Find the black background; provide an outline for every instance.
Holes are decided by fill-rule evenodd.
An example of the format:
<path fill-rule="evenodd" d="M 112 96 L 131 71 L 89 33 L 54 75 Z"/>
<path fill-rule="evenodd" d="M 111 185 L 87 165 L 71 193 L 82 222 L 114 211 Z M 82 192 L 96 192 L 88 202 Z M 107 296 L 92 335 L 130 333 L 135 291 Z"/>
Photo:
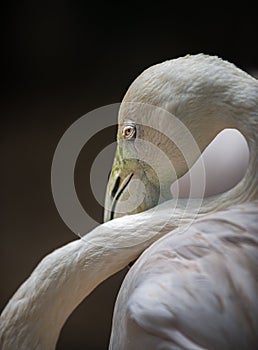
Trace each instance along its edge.
<path fill-rule="evenodd" d="M 215 54 L 236 64 L 243 69 L 250 71 L 258 68 L 257 31 L 257 12 L 245 3 L 240 7 L 236 4 L 228 11 L 220 4 L 208 2 L 204 6 L 190 8 L 186 1 L 181 4 L 170 2 L 137 3 L 127 2 L 117 5 L 106 2 L 88 3 L 84 1 L 22 1 L 2 3 L 1 16 L 2 33 L 1 44 L 1 159 L 1 287 L 0 309 L 2 309 L 10 297 L 44 255 L 56 248 L 76 238 L 59 217 L 52 198 L 50 179 L 51 161 L 59 139 L 72 122 L 92 109 L 115 102 L 119 102 L 132 80 L 144 69 L 153 64 L 190 53 L 203 53 Z M 58 345 L 58 349 L 107 349 L 113 305 L 120 284 L 126 269 L 98 287 L 72 315 L 63 330 Z M 89 169 L 86 163 L 78 179 L 85 199 L 89 194 L 87 178 Z M 91 208 L 100 223 L 102 219 L 102 208 L 93 202 Z M 109 140 L 115 138 L 115 131 L 104 136 Z M 90 152 L 94 152 L 94 145 L 91 146 Z"/>

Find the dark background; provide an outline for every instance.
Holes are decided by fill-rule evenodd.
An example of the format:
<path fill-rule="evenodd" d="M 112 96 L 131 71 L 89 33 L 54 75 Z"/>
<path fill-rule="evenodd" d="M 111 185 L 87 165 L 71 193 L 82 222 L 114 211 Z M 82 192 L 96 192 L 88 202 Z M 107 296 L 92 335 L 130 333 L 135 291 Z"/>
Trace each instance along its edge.
<path fill-rule="evenodd" d="M 201 52 L 218 55 L 249 71 L 258 69 L 257 30 L 257 13 L 245 3 L 240 9 L 236 3 L 230 12 L 215 3 L 207 3 L 209 8 L 188 8 L 187 3 L 166 6 L 156 2 L 147 4 L 126 2 L 122 5 L 113 5 L 109 2 L 90 4 L 85 1 L 26 1 L 22 2 L 14 1 L 2 5 L 1 14 L 2 35 L 1 42 L 1 167 L 1 280 L 0 310 L 10 297 L 35 266 L 48 252 L 76 238 L 61 220 L 53 202 L 50 183 L 51 161 L 59 139 L 71 123 L 94 108 L 120 101 L 130 83 L 144 69 L 153 64 L 190 53 Z M 113 305 L 119 287 L 126 269 L 98 287 L 72 315 L 64 327 L 57 349 L 107 349 Z M 89 165 L 85 155 L 80 164 L 77 176 L 80 195 L 86 204 L 89 194 Z M 102 219 L 102 208 L 93 201 L 88 204 L 100 223 Z M 115 130 L 104 136 L 107 140 L 115 139 Z M 93 142 L 88 152 L 95 152 Z"/>

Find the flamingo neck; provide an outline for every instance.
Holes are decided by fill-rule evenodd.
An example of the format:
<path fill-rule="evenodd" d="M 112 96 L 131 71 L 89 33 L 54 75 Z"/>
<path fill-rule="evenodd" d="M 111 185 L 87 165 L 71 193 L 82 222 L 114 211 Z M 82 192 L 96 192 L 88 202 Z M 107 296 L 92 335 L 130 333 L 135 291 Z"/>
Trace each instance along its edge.
<path fill-rule="evenodd" d="M 232 205 L 249 201 L 254 200 L 258 198 L 258 81 L 254 78 L 242 71 L 225 63 L 228 68 L 228 73 L 226 69 L 223 76 L 221 71 L 216 72 L 217 66 L 215 67 L 213 85 L 210 84 L 210 80 L 206 77 L 208 84 L 205 94 L 197 97 L 193 100 L 191 96 L 187 99 L 188 103 L 183 103 L 179 110 L 181 119 L 189 128 L 199 145 L 202 152 L 219 132 L 226 128 L 238 129 L 246 139 L 249 149 L 249 162 L 247 170 L 242 180 L 232 189 L 216 196 L 205 198 L 200 209 L 199 213 L 204 214 L 222 209 Z M 192 113 L 193 107 L 196 103 L 196 113 Z"/>
<path fill-rule="evenodd" d="M 135 260 L 143 250 L 164 234 L 168 232 L 168 228 L 163 227 L 166 219 L 154 211 L 143 213 L 136 218 L 132 216 L 117 219 L 99 226 L 79 240 L 74 241 L 56 250 L 44 258 L 30 276 L 18 290 L 9 302 L 0 317 L 0 349 L 54 349 L 64 323 L 75 308 L 98 284 L 126 266 L 131 261 Z"/>
<path fill-rule="evenodd" d="M 233 127 L 239 130 L 245 137 L 247 141 L 249 149 L 249 162 L 248 167 L 244 176 L 242 180 L 233 188 L 221 194 L 209 197 L 204 199 L 203 204 L 200 211 L 201 214 L 219 210 L 235 204 L 241 203 L 258 199 L 258 131 L 258 114 L 251 114 L 247 119 L 245 123 L 236 123 Z"/>

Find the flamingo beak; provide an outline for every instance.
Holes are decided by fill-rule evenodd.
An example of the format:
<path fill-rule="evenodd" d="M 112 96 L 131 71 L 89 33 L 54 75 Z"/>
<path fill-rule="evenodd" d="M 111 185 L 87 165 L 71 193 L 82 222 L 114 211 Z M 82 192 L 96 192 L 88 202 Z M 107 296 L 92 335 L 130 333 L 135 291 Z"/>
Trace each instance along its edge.
<path fill-rule="evenodd" d="M 117 217 L 122 216 L 122 214 L 116 211 L 118 202 L 119 202 L 131 180 L 133 176 L 132 172 L 126 173 L 122 170 L 124 169 L 119 169 L 113 170 L 113 167 L 109 178 L 109 179 L 106 192 L 105 203 L 104 218 L 104 222 L 111 220 Z"/>

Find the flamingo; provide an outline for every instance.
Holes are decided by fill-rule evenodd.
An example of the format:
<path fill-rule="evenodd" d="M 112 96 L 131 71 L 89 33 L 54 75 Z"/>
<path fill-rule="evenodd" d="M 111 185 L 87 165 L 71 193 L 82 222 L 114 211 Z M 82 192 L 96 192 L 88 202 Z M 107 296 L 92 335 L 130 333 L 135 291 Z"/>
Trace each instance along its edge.
<path fill-rule="evenodd" d="M 144 251 L 126 276 L 115 305 L 110 349 L 255 349 L 258 341 L 257 269 L 258 253 L 258 213 L 257 168 L 258 84 L 256 80 L 233 65 L 216 57 L 201 54 L 189 55 L 153 66 L 142 73 L 131 85 L 122 102 L 119 114 L 118 146 L 106 193 L 105 222 L 83 237 L 56 250 L 44 258 L 9 301 L 0 317 L 0 349 L 54 349 L 63 324 L 77 305 L 100 283 L 138 257 Z M 225 128 L 236 128 L 246 137 L 250 152 L 249 165 L 245 175 L 238 185 L 225 193 L 200 201 L 192 199 L 189 205 L 184 201 L 171 199 L 169 188 L 176 178 L 183 175 L 199 156 L 198 152 L 189 147 L 187 142 L 182 142 L 183 153 L 154 128 L 147 126 L 149 106 L 174 116 L 188 129 L 202 152 L 217 134 Z M 157 157 L 145 147 L 147 143 L 152 143 L 166 153 L 166 158 Z M 167 172 L 165 159 L 169 159 L 174 166 L 174 172 Z M 139 194 L 143 183 L 145 190 L 143 200 L 139 203 Z M 147 164 L 144 159 L 151 159 L 152 167 Z M 133 196 L 133 202 L 128 201 L 128 195 Z M 179 133 L 178 138 L 182 140 L 183 135 Z M 165 129 L 174 128 L 168 124 Z M 184 157 L 187 152 L 187 163 Z M 135 202 L 137 206 L 130 206 Z"/>

